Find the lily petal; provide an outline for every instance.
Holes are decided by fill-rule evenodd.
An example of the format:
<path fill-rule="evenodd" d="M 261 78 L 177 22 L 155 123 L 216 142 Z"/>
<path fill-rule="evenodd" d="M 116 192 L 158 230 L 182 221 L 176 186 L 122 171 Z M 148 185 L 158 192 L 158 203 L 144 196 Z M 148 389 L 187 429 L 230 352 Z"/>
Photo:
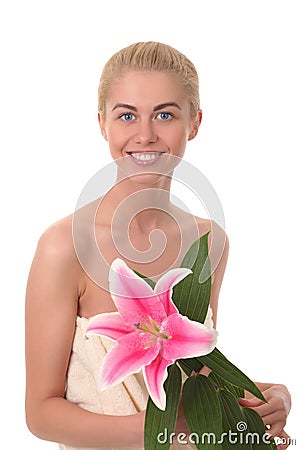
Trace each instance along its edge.
<path fill-rule="evenodd" d="M 132 270 L 128 266 L 121 258 L 117 258 L 112 262 L 110 270 L 109 275 L 110 288 L 116 288 L 110 291 L 115 295 L 123 297 L 127 296 L 130 298 L 138 292 L 141 297 L 150 297 L 154 295 L 153 291 L 149 284 Z"/>
<path fill-rule="evenodd" d="M 120 259 L 115 259 L 112 264 L 109 275 L 110 289 L 112 298 L 119 312 L 125 323 L 129 325 L 133 325 L 139 322 L 146 322 L 150 316 L 154 321 L 154 322 L 160 324 L 166 316 L 163 304 L 161 302 L 147 282 L 137 275 L 127 266 L 125 262 Z"/>
<path fill-rule="evenodd" d="M 175 360 L 167 360 L 162 357 L 160 353 L 150 364 L 143 368 L 144 378 L 149 394 L 152 400 L 157 407 L 162 410 L 165 410 L 166 406 L 166 394 L 163 385 L 168 375 L 167 371 L 167 367 L 172 364 Z"/>
<path fill-rule="evenodd" d="M 153 336 L 146 333 L 142 333 L 135 331 L 118 339 L 116 343 L 111 349 L 105 358 L 100 374 L 100 388 L 103 390 L 110 386 L 114 386 L 120 383 L 128 376 L 141 370 L 141 368 L 150 363 L 155 359 L 160 349 L 159 341 L 151 345 Z"/>
<path fill-rule="evenodd" d="M 156 284 L 154 291 L 159 297 L 165 308 L 166 315 L 170 315 L 174 313 L 178 313 L 178 310 L 172 300 L 172 295 L 173 287 L 188 275 L 193 272 L 189 269 L 185 268 L 178 268 L 170 270 L 161 277 Z"/>
<path fill-rule="evenodd" d="M 171 359 L 175 360 L 179 358 L 188 358 L 205 355 L 211 352 L 214 348 L 216 344 L 217 333 L 216 330 L 208 328 L 204 324 L 191 320 L 186 317 L 179 314 L 173 314 L 165 319 L 161 327 L 161 331 L 172 337 L 162 341 L 162 356 L 166 359 Z"/>
<path fill-rule="evenodd" d="M 206 319 L 205 317 L 204 325 L 208 327 L 209 328 L 214 328 L 214 324 L 213 319 L 212 309 L 209 305 L 207 312 Z"/>
<path fill-rule="evenodd" d="M 114 340 L 120 339 L 120 337 L 133 331 L 133 328 L 127 325 L 122 318 L 118 312 L 114 312 L 110 313 L 102 313 L 95 316 L 90 319 L 87 327 L 86 334 L 93 334 L 106 336 Z"/>

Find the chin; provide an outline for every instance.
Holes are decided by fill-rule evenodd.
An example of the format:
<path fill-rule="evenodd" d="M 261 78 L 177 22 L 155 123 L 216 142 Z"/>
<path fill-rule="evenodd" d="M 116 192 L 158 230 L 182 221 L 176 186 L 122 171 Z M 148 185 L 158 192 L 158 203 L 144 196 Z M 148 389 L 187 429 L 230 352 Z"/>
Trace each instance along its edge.
<path fill-rule="evenodd" d="M 128 177 L 132 182 L 138 185 L 145 186 L 151 186 L 156 185 L 162 181 L 165 177 L 165 176 L 161 174 L 146 172 L 148 173 L 142 173 L 134 175 L 132 174 Z"/>

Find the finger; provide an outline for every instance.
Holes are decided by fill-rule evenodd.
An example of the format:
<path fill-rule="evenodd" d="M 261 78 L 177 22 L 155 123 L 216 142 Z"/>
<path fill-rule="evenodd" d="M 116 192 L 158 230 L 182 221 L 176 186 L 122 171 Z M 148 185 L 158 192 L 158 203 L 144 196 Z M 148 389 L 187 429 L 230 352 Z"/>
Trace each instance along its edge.
<path fill-rule="evenodd" d="M 285 423 L 281 421 L 276 421 L 272 423 L 270 427 L 267 431 L 267 434 L 269 434 L 273 437 L 278 436 L 283 432 L 283 429 L 285 425 Z M 270 421 L 271 420 L 267 421 L 270 422 Z M 266 424 L 269 425 L 269 424 L 270 423 Z"/>
<path fill-rule="evenodd" d="M 281 428 L 278 429 L 277 432 L 281 432 L 281 431 L 284 427 L 286 424 L 286 422 L 278 412 L 273 412 L 273 413 L 263 416 L 262 418 L 264 425 L 272 427 L 277 425 L 278 423 Z"/>
<path fill-rule="evenodd" d="M 278 414 L 278 420 L 286 420 L 286 413 L 284 409 L 282 409 L 276 400 L 275 400 L 268 403 L 263 403 L 262 405 L 256 406 L 251 409 L 253 409 L 261 415 L 261 417 L 264 417 L 271 414 L 276 413 Z"/>
<path fill-rule="evenodd" d="M 277 412 L 273 412 L 273 413 L 263 416 L 262 419 L 264 424 L 269 426 L 271 427 L 276 426 L 277 423 L 281 428 L 278 429 L 277 432 L 281 432 L 281 431 L 284 427 L 286 425 L 286 421 L 282 416 L 281 414 Z"/>
<path fill-rule="evenodd" d="M 268 416 L 274 413 L 278 413 L 279 418 L 282 418 L 282 414 L 281 413 L 276 406 L 277 405 L 271 404 L 265 404 L 265 403 L 263 404 L 258 406 L 250 407 L 254 410 L 263 418 L 263 417 Z"/>
<path fill-rule="evenodd" d="M 261 405 L 266 404 L 261 400 L 260 399 L 253 397 L 255 398 L 247 399 L 243 398 L 239 398 L 238 401 L 241 406 L 250 407 L 257 407 Z"/>
<path fill-rule="evenodd" d="M 284 431 L 286 430 L 282 430 L 282 432 L 278 434 L 279 442 L 277 445 L 277 449 L 280 450 L 286 450 L 290 444 L 291 440 L 290 436 Z"/>

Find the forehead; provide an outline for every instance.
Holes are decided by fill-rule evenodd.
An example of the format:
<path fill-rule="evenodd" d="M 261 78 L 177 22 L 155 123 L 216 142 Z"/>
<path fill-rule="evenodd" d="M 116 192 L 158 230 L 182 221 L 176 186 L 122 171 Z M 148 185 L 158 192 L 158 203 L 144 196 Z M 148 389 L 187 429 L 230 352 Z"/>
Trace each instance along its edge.
<path fill-rule="evenodd" d="M 106 103 L 109 105 L 119 102 L 137 105 L 143 105 L 147 104 L 152 105 L 173 101 L 181 103 L 187 102 L 187 96 L 183 84 L 175 74 L 170 72 L 146 71 L 135 71 L 131 70 L 124 73 L 113 81 L 107 94 Z"/>

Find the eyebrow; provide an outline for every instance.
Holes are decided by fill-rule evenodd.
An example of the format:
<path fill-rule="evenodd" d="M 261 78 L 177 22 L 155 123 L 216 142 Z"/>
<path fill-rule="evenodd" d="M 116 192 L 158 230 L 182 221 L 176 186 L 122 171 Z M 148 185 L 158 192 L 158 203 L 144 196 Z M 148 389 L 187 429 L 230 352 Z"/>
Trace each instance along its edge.
<path fill-rule="evenodd" d="M 177 103 L 173 102 L 166 102 L 168 103 L 163 103 L 158 105 L 153 108 L 153 110 L 154 112 L 159 110 L 164 109 L 171 106 L 178 108 L 180 111 L 181 109 L 181 108 Z"/>
<path fill-rule="evenodd" d="M 167 102 L 165 103 L 164 103 L 157 105 L 153 108 L 153 112 L 155 112 L 159 110 L 164 109 L 171 106 L 178 108 L 180 111 L 181 109 L 181 108 L 177 103 L 173 102 Z M 131 110 L 137 112 L 137 108 L 134 106 L 128 104 L 122 103 L 117 103 L 112 109 L 111 111 L 113 111 L 118 108 L 123 108 Z"/>
<path fill-rule="evenodd" d="M 131 105 L 123 103 L 117 103 L 112 109 L 111 111 L 113 111 L 118 108 L 123 108 L 131 110 L 137 112 L 137 108 Z"/>

